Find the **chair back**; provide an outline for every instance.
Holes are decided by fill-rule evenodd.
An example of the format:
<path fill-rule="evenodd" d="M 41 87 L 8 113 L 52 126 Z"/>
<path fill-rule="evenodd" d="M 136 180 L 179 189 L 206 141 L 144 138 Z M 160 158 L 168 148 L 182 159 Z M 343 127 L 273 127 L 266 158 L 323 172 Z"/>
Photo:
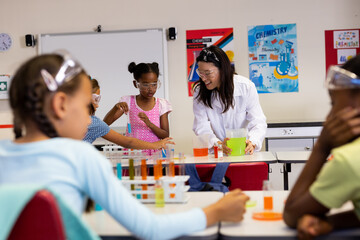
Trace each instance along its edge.
<path fill-rule="evenodd" d="M 263 181 L 268 179 L 268 165 L 264 162 L 257 162 L 255 163 L 231 163 L 227 169 L 225 176 L 230 179 L 230 183 L 229 190 L 232 190 L 238 188 L 242 190 L 262 190 Z M 200 164 L 195 166 L 197 170 L 200 178 L 202 182 L 210 182 L 213 172 L 215 168 L 216 164 Z"/>
<path fill-rule="evenodd" d="M 34 197 L 30 200 L 21 213 L 13 227 L 11 232 L 7 240 L 14 240 L 27 239 L 46 240 L 50 239 L 57 240 L 65 240 L 66 238 L 65 229 L 62 222 L 61 214 L 59 209 L 55 198 L 48 190 L 42 190 L 37 192 Z"/>

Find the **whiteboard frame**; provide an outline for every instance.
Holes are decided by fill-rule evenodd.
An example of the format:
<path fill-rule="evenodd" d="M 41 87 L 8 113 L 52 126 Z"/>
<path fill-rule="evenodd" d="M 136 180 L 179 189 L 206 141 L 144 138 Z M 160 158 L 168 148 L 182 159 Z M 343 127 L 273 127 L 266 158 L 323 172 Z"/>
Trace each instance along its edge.
<path fill-rule="evenodd" d="M 38 55 L 42 54 L 42 50 L 43 46 L 42 39 L 45 37 L 67 36 L 86 35 L 109 34 L 138 32 L 157 31 L 161 31 L 162 37 L 162 51 L 163 69 L 159 69 L 162 76 L 163 80 L 162 84 L 164 88 L 164 98 L 168 100 L 169 100 L 169 91 L 168 68 L 168 61 L 167 46 L 166 29 L 164 28 L 151 28 L 149 29 L 143 29 L 121 30 L 108 31 L 96 32 L 79 32 L 57 33 L 48 33 L 38 34 Z M 115 129 L 119 127 L 121 129 L 125 126 L 121 125 L 115 125 L 111 127 Z M 116 102 L 114 102 L 115 106 Z"/>

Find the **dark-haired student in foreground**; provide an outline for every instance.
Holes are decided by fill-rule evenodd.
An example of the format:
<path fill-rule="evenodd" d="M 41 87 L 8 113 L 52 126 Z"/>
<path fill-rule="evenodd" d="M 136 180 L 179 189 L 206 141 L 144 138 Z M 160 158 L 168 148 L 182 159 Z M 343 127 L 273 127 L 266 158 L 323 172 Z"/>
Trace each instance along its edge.
<path fill-rule="evenodd" d="M 360 226 L 360 132 L 360 54 L 348 61 L 341 67 L 333 66 L 329 68 L 326 80 L 326 84 L 331 100 L 332 108 L 324 124 L 323 129 L 318 139 L 303 171 L 297 181 L 286 202 L 283 216 L 286 224 L 291 227 L 297 228 L 299 239 L 310 239 L 320 235 L 327 234 L 336 229 L 351 228 Z M 352 201 L 354 206 L 354 210 L 332 215 L 327 215 L 330 209 L 341 207 L 346 201 Z"/>

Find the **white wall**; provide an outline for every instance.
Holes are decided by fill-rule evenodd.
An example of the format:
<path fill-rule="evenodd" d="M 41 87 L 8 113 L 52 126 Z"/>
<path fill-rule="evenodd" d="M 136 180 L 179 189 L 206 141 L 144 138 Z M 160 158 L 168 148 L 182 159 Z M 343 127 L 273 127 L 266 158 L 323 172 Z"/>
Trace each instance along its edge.
<path fill-rule="evenodd" d="M 192 107 L 192 98 L 187 96 L 186 47 L 185 30 L 198 29 L 234 27 L 235 63 L 237 72 L 248 77 L 247 26 L 256 25 L 297 23 L 298 40 L 299 93 L 261 94 L 260 98 L 261 104 L 269 122 L 323 121 L 329 108 L 329 99 L 323 85 L 325 68 L 324 30 L 351 28 L 359 28 L 360 0 L 304 0 L 300 1 L 290 0 L 259 0 L 255 1 L 247 0 L 225 0 L 221 1 L 209 0 L 182 0 L 178 1 L 170 0 L 105 0 L 65 0 L 61 1 L 47 0 L 18 1 L 8 0 L 1 0 L 2 6 L 0 17 L 0 32 L 10 33 L 14 41 L 13 47 L 8 51 L 0 54 L 0 74 L 13 74 L 21 62 L 37 53 L 36 48 L 25 48 L 24 38 L 25 34 L 76 32 L 92 31 L 97 25 L 101 24 L 104 31 L 111 30 L 140 29 L 162 27 L 166 28 L 176 26 L 178 31 L 178 40 L 168 42 L 170 100 L 173 105 L 174 110 L 171 114 L 171 134 L 177 144 L 177 151 L 191 153 L 192 123 L 193 118 Z M 8 124 L 12 122 L 12 116 L 6 100 L 0 100 L 0 124 Z M 0 130 L 0 138 L 12 138 L 11 131 Z"/>

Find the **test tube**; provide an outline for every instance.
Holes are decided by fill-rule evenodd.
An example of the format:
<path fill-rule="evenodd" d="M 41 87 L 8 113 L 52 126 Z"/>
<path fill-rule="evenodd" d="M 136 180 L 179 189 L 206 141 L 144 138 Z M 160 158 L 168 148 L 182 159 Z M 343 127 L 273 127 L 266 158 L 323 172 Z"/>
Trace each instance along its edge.
<path fill-rule="evenodd" d="M 122 159 L 121 158 L 117 160 L 117 176 L 120 181 L 122 178 L 122 168 L 121 161 Z"/>
<path fill-rule="evenodd" d="M 184 157 L 183 153 L 180 152 L 179 155 L 179 175 L 185 175 L 185 168 L 184 161 Z"/>
<path fill-rule="evenodd" d="M 147 180 L 147 170 L 146 159 L 141 159 L 141 172 L 142 180 Z M 142 190 L 146 191 L 148 188 L 147 189 L 147 184 L 143 184 L 142 186 Z M 144 199 L 148 199 L 148 195 L 147 194 L 143 194 L 142 197 Z"/>
<path fill-rule="evenodd" d="M 130 136 L 132 132 L 131 129 L 130 118 L 130 114 L 128 111 L 127 116 L 127 128 L 129 136 Z"/>
<path fill-rule="evenodd" d="M 164 198 L 164 190 L 160 180 L 156 180 L 155 187 L 155 206 L 158 207 L 164 207 L 165 203 Z"/>
<path fill-rule="evenodd" d="M 133 156 L 130 156 L 129 161 L 129 178 L 130 180 L 134 180 L 135 172 L 134 165 L 134 161 Z M 131 184 L 131 190 L 135 190 L 135 188 L 134 184 Z"/>
<path fill-rule="evenodd" d="M 156 161 L 156 163 L 154 167 L 154 178 L 155 180 L 159 180 L 162 176 L 162 164 L 161 160 L 162 162 L 161 158 L 157 158 Z"/>
<path fill-rule="evenodd" d="M 267 180 L 264 180 L 263 182 L 263 186 L 264 204 L 264 210 L 267 211 L 272 211 L 273 209 L 273 202 L 272 189 L 271 182 Z"/>
<path fill-rule="evenodd" d="M 140 151 L 136 151 L 135 154 L 134 164 L 135 166 L 135 178 L 137 179 L 141 179 L 139 178 L 143 175 L 141 175 L 141 160 Z M 141 190 L 141 186 L 140 184 L 136 184 L 135 187 L 136 190 L 139 191 Z M 136 194 L 136 198 L 139 199 L 141 199 L 141 194 Z"/>

